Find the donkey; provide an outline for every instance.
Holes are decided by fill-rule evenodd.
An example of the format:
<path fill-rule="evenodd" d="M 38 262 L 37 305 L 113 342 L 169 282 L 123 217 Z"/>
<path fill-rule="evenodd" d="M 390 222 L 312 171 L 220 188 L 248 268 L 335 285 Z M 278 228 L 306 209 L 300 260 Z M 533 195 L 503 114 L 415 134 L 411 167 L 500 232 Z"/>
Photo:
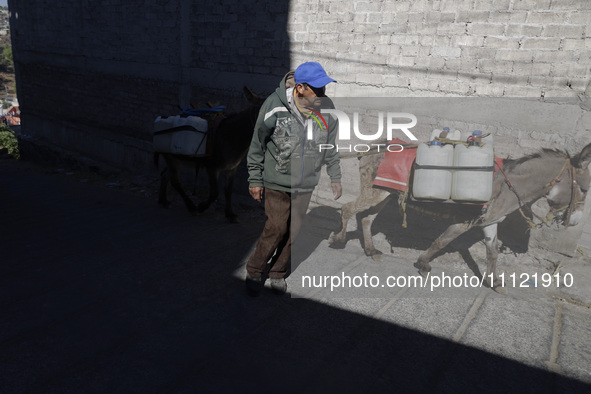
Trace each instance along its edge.
<path fill-rule="evenodd" d="M 591 160 L 591 143 L 578 154 L 571 158 L 567 154 L 554 150 L 545 149 L 537 153 L 514 160 L 505 160 L 493 183 L 493 191 L 491 199 L 484 205 L 486 209 L 463 218 L 457 219 L 419 257 L 414 265 L 422 276 L 427 276 L 431 270 L 430 261 L 438 252 L 459 236 L 474 227 L 483 228 L 487 259 L 486 277 L 492 279 L 491 287 L 499 292 L 505 292 L 496 273 L 498 253 L 497 227 L 509 214 L 542 198 L 546 199 L 555 220 L 563 223 L 566 227 L 578 224 L 583 217 L 583 206 L 591 179 L 588 167 Z M 364 155 L 360 160 L 361 193 L 356 200 L 343 205 L 342 210 L 342 228 L 340 232 L 331 234 L 329 241 L 330 247 L 339 247 L 346 244 L 346 230 L 349 219 L 355 215 L 360 214 L 363 236 L 365 254 L 379 261 L 379 251 L 374 247 L 371 231 L 372 222 L 391 196 L 389 191 L 372 187 L 380 161 L 384 154 Z M 405 203 L 403 195 L 399 193 L 399 203 Z"/>
<path fill-rule="evenodd" d="M 167 187 L 169 181 L 182 198 L 189 212 L 193 214 L 204 212 L 218 197 L 218 180 L 221 172 L 226 172 L 226 184 L 224 189 L 225 197 L 225 216 L 229 222 L 237 222 L 237 217 L 232 208 L 231 200 L 234 180 L 237 168 L 245 156 L 249 148 L 259 110 L 264 100 L 245 86 L 243 90 L 250 104 L 248 108 L 235 114 L 228 116 L 221 120 L 215 132 L 212 154 L 205 157 L 195 157 L 169 153 L 155 152 L 155 163 L 159 154 L 163 156 L 167 166 L 162 172 L 159 193 L 159 203 L 164 207 L 169 207 L 170 203 L 167 199 Z M 209 184 L 209 194 L 207 200 L 201 202 L 196 206 L 186 193 L 182 186 L 179 175 L 181 165 L 194 168 L 196 175 L 202 166 L 206 168 Z"/>

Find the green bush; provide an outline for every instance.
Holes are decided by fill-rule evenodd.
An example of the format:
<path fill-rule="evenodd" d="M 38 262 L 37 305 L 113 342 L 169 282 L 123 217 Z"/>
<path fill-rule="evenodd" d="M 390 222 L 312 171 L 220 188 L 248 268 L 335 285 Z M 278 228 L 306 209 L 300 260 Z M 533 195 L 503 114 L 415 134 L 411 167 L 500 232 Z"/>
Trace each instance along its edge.
<path fill-rule="evenodd" d="M 4 147 L 8 149 L 8 153 L 12 155 L 14 158 L 19 159 L 20 157 L 18 146 L 18 141 L 14 131 L 4 124 L 0 124 L 0 148 Z"/>

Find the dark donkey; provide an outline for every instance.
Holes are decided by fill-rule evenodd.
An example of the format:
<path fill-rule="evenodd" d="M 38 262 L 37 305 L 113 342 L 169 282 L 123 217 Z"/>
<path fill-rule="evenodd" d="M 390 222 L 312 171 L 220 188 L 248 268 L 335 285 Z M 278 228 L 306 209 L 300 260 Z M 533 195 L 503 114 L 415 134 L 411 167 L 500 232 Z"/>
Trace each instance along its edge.
<path fill-rule="evenodd" d="M 155 156 L 157 161 L 158 155 L 162 155 L 166 162 L 167 167 L 162 171 L 159 195 L 159 203 L 165 207 L 170 207 L 170 202 L 166 199 L 168 181 L 183 199 L 188 210 L 193 214 L 205 211 L 218 197 L 218 181 L 220 172 L 226 172 L 225 199 L 225 216 L 231 222 L 237 222 L 237 216 L 232 209 L 231 199 L 234 180 L 237 168 L 247 153 L 250 144 L 259 110 L 264 101 L 248 88 L 244 87 L 244 92 L 250 104 L 249 108 L 237 113 L 228 116 L 221 120 L 215 134 L 212 154 L 206 157 L 196 157 L 167 153 L 157 152 Z M 205 167 L 208 175 L 209 185 L 209 194 L 207 199 L 196 206 L 185 192 L 180 181 L 179 172 L 182 165 L 195 168 L 197 174 L 200 167 Z"/>
<path fill-rule="evenodd" d="M 504 220 L 507 215 L 542 198 L 546 198 L 554 219 L 561 222 L 567 227 L 578 224 L 583 216 L 583 206 L 590 181 L 590 176 L 588 166 L 591 160 L 591 143 L 577 155 L 572 158 L 565 154 L 554 150 L 546 150 L 515 160 L 506 160 L 494 181 L 492 197 L 487 203 L 487 212 L 458 219 L 421 254 L 415 264 L 422 276 L 426 276 L 431 270 L 430 261 L 438 252 L 459 236 L 474 227 L 483 227 L 487 256 L 486 279 L 494 278 L 490 285 L 499 292 L 504 291 L 496 272 L 498 254 L 497 225 Z M 361 191 L 360 196 L 354 201 L 342 206 L 342 230 L 336 234 L 331 234 L 329 244 L 334 247 L 344 245 L 346 241 L 347 221 L 359 212 L 363 231 L 364 250 L 367 255 L 379 261 L 379 252 L 374 246 L 372 239 L 371 226 L 374 219 L 391 195 L 389 191 L 372 187 L 379 163 L 384 154 L 363 156 L 360 161 Z"/>

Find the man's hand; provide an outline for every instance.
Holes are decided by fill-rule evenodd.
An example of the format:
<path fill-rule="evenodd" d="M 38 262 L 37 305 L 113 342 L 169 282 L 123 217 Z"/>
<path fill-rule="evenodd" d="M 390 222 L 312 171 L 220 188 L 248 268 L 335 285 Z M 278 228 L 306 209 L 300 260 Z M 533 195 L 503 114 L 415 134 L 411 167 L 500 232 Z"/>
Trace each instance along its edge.
<path fill-rule="evenodd" d="M 260 187 L 249 187 L 249 192 L 250 194 L 256 201 L 261 202 L 262 202 L 264 188 L 259 186 Z"/>
<path fill-rule="evenodd" d="M 341 183 L 331 183 L 331 187 L 333 192 L 334 198 L 334 200 L 336 200 L 341 197 L 342 193 L 342 188 Z"/>

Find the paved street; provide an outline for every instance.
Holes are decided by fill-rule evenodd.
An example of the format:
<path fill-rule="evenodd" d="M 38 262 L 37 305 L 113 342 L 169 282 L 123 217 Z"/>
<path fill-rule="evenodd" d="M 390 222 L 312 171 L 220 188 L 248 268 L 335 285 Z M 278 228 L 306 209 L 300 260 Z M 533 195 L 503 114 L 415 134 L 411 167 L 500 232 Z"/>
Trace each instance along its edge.
<path fill-rule="evenodd" d="M 190 216 L 177 198 L 172 209 L 162 209 L 140 183 L 130 186 L 112 178 L 82 174 L 74 170 L 42 168 L 26 162 L 0 160 L 0 393 L 151 393 L 244 392 L 451 392 L 591 392 L 591 311 L 584 298 L 591 265 L 587 256 L 571 258 L 561 273 L 575 272 L 576 291 L 567 293 L 555 288 L 509 288 L 506 296 L 483 287 L 429 289 L 420 287 L 351 287 L 331 290 L 328 286 L 302 286 L 304 277 L 363 277 L 366 273 L 382 280 L 391 275 L 409 278 L 417 273 L 411 265 L 420 251 L 397 244 L 391 254 L 385 237 L 377 235 L 377 246 L 385 253 L 381 264 L 364 257 L 358 240 L 351 240 L 344 249 L 330 249 L 327 244 L 328 235 L 340 225 L 336 209 L 312 205 L 294 261 L 294 272 L 288 279 L 291 295 L 276 296 L 267 289 L 257 298 L 248 297 L 243 289 L 244 265 L 265 222 L 262 208 L 243 195 L 235 198 L 240 224 L 226 224 L 221 205 L 196 217 Z M 434 263 L 433 274 L 474 277 L 468 265 L 444 257 Z M 478 255 L 474 263 L 483 269 Z"/>

